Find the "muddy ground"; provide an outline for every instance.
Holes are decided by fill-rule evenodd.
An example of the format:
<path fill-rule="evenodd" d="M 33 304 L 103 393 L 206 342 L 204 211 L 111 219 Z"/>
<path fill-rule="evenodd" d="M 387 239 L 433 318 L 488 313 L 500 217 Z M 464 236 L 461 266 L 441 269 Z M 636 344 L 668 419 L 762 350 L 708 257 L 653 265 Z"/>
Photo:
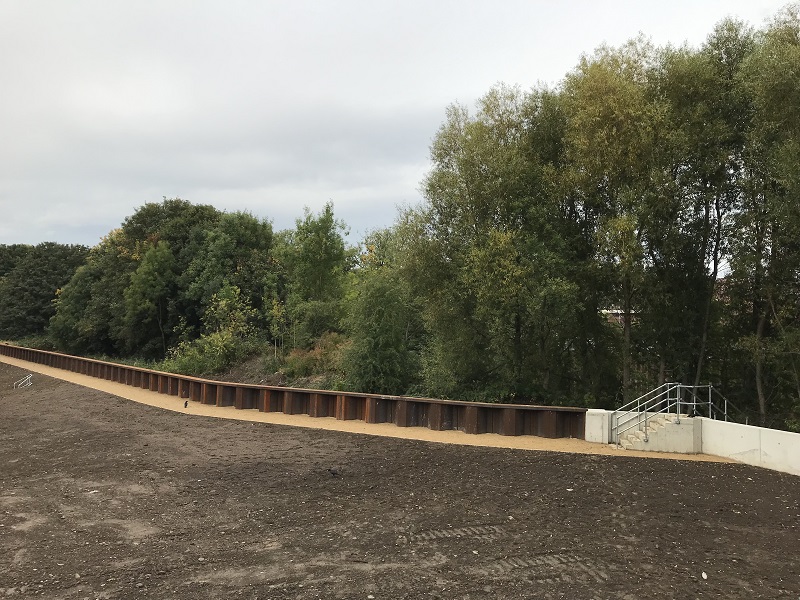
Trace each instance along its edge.
<path fill-rule="evenodd" d="M 252 599 L 549 598 L 590 599 L 689 598 L 800 598 L 800 477 L 740 465 L 471 447 L 219 419 L 169 412 L 40 375 L 32 387 L 13 391 L 11 383 L 26 372 L 0 363 L 0 597 L 65 599 L 100 598 Z"/>

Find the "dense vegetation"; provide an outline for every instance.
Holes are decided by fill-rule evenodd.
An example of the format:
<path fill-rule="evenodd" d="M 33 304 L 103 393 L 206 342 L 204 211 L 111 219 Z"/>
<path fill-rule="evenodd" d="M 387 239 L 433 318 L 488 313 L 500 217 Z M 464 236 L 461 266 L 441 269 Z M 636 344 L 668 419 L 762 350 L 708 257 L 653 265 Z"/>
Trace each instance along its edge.
<path fill-rule="evenodd" d="M 45 336 L 54 347 L 74 353 L 146 358 L 182 372 L 217 373 L 251 356 L 263 356 L 263 369 L 293 378 L 315 376 L 317 384 L 384 393 L 407 393 L 480 400 L 548 403 L 610 407 L 664 381 L 713 382 L 731 399 L 760 416 L 762 424 L 800 428 L 800 18 L 791 6 L 759 32 L 731 19 L 720 23 L 701 48 L 655 48 L 642 38 L 584 57 L 557 87 L 527 91 L 499 84 L 479 101 L 475 112 L 454 104 L 431 145 L 431 169 L 423 183 L 425 203 L 402 211 L 392 228 L 371 233 L 358 248 L 348 248 L 330 204 L 318 214 L 306 213 L 291 231 L 273 232 L 270 223 L 246 213 L 225 213 L 177 199 L 145 205 L 87 253 L 85 249 L 52 245 L 0 247 L 0 337 Z"/>

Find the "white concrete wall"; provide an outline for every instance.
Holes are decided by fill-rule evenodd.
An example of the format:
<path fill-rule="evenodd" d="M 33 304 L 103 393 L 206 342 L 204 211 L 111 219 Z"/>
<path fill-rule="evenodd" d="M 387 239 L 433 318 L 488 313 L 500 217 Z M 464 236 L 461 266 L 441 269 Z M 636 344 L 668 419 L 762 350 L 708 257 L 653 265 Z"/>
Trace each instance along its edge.
<path fill-rule="evenodd" d="M 612 438 L 613 414 L 614 411 L 610 411 L 601 409 L 589 409 L 586 414 L 585 437 L 586 441 L 601 443 L 613 443 L 616 441 Z M 622 435 L 623 437 L 634 431 L 636 427 L 629 427 L 636 421 L 637 415 L 630 414 L 626 422 L 622 423 L 622 428 L 626 430 Z M 666 413 L 660 413 L 652 412 L 647 415 L 648 420 L 652 420 L 664 416 Z M 644 413 L 640 413 L 640 417 L 643 425 L 644 421 Z"/>
<path fill-rule="evenodd" d="M 643 449 L 649 449 L 653 451 L 689 454 L 694 454 L 702 452 L 702 425 L 696 418 L 682 418 L 679 422 L 675 422 L 671 419 L 667 420 L 663 427 L 658 429 L 650 435 L 650 449 L 644 445 Z"/>
<path fill-rule="evenodd" d="M 585 427 L 585 437 L 586 441 L 606 444 L 611 442 L 611 412 L 606 410 L 598 409 L 589 409 L 586 414 Z"/>
<path fill-rule="evenodd" d="M 702 453 L 726 457 L 748 464 L 767 468 L 793 474 L 800 475 L 800 434 L 709 419 L 701 417 L 702 425 Z"/>
<path fill-rule="evenodd" d="M 674 425 L 668 426 L 672 431 L 661 433 L 658 440 L 654 439 L 651 450 L 689 453 L 698 452 L 729 458 L 744 463 L 793 474 L 800 475 L 800 434 L 710 419 L 703 417 L 696 417 L 692 419 L 681 419 L 681 426 Z M 590 442 L 603 443 L 613 443 L 611 437 L 612 411 L 590 409 L 586 416 L 585 439 Z M 667 437 L 675 438 L 667 443 Z"/>

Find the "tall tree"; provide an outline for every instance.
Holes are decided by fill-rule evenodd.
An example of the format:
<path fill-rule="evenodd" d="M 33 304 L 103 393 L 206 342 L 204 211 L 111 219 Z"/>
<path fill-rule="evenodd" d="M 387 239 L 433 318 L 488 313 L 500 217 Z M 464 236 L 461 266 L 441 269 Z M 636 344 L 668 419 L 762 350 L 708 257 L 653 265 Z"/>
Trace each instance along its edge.
<path fill-rule="evenodd" d="M 148 249 L 130 280 L 128 287 L 124 290 L 126 339 L 129 352 L 149 356 L 164 356 L 168 348 L 168 323 L 170 304 L 174 298 L 176 282 L 175 259 L 168 242 L 160 241 Z"/>
<path fill-rule="evenodd" d="M 3 277 L 13 270 L 16 265 L 28 254 L 32 251 L 33 247 L 26 244 L 14 244 L 8 245 L 4 244 L 0 244 L 0 277 Z"/>
<path fill-rule="evenodd" d="M 752 127 L 748 130 L 740 210 L 735 214 L 731 281 L 733 295 L 741 315 L 742 335 L 738 344 L 748 361 L 762 425 L 766 424 L 771 413 L 786 413 L 793 407 L 790 398 L 794 395 L 794 406 L 800 405 L 800 377 L 798 373 L 798 274 L 800 270 L 800 191 L 797 168 L 800 151 L 800 22 L 796 5 L 782 12 L 759 37 L 756 50 L 749 56 L 741 73 L 741 80 L 752 98 L 753 108 Z M 768 397 L 775 398 L 773 407 L 769 406 Z"/>
<path fill-rule="evenodd" d="M 295 229 L 288 238 L 283 257 L 289 276 L 288 296 L 286 301 L 287 309 L 292 321 L 293 345 L 308 347 L 326 331 L 342 331 L 344 278 L 351 265 L 351 253 L 346 248 L 343 234 L 346 230 L 345 224 L 335 218 L 332 203 L 327 203 L 320 213 L 314 216 L 307 208 L 304 218 L 297 220 Z"/>
<path fill-rule="evenodd" d="M 699 245 L 698 254 L 705 262 L 706 279 L 699 347 L 695 353 L 696 361 L 694 384 L 698 384 L 702 375 L 711 320 L 711 313 L 721 262 L 726 255 L 729 232 L 725 231 L 731 215 L 739 209 L 741 182 L 744 172 L 744 158 L 746 137 L 751 113 L 751 103 L 749 95 L 741 82 L 741 68 L 754 49 L 753 31 L 741 22 L 728 19 L 721 22 L 711 34 L 695 59 L 701 74 L 702 91 L 684 95 L 677 103 L 681 110 L 690 112 L 688 139 L 690 143 L 685 149 L 688 160 L 683 183 L 694 203 L 693 210 L 700 217 L 694 220 L 693 232 Z M 686 99 L 695 102 L 687 108 Z"/>
<path fill-rule="evenodd" d="M 184 306 L 191 306 L 194 312 L 202 318 L 211 305 L 211 299 L 226 285 L 235 286 L 251 307 L 259 312 L 269 309 L 269 304 L 265 305 L 265 298 L 271 298 L 276 284 L 276 275 L 272 257 L 273 235 L 271 224 L 245 212 L 223 213 L 214 225 L 203 231 L 201 239 L 195 246 L 195 253 L 180 279 L 182 291 L 180 295 Z"/>
<path fill-rule="evenodd" d="M 429 341 L 424 358 L 426 382 L 432 392 L 452 396 L 523 401 L 561 401 L 573 377 L 572 355 L 575 342 L 575 316 L 580 304 L 575 283 L 569 280 L 561 219 L 552 192 L 552 174 L 540 155 L 553 153 L 553 147 L 542 148 L 541 154 L 529 149 L 533 128 L 554 126 L 555 114 L 541 110 L 542 94 L 522 95 L 518 89 L 498 86 L 481 99 L 474 118 L 462 106 L 449 107 L 447 119 L 434 140 L 431 150 L 433 168 L 423 184 L 427 204 L 408 218 L 406 228 L 410 243 L 404 271 L 422 300 Z"/>
<path fill-rule="evenodd" d="M 146 329 L 138 330 L 132 327 L 132 317 L 126 318 L 128 311 L 125 294 L 133 276 L 150 250 L 161 242 L 168 243 L 174 262 L 169 271 L 158 277 L 171 277 L 172 281 L 163 283 L 172 290 L 180 283 L 175 281 L 187 268 L 190 260 L 196 255 L 199 238 L 204 230 L 213 225 L 220 218 L 217 210 L 209 206 L 196 206 L 179 199 L 164 199 L 163 203 L 147 203 L 124 221 L 120 228 L 109 233 L 98 245 L 91 249 L 85 266 L 77 271 L 72 281 L 65 285 L 56 304 L 56 314 L 51 322 L 51 332 L 56 342 L 65 350 L 116 355 L 136 354 L 141 350 L 151 354 L 154 348 L 163 348 L 162 332 L 166 337 L 168 346 L 173 342 L 169 335 L 177 330 L 176 323 L 180 320 L 198 319 L 186 304 L 180 304 L 181 296 L 166 303 L 167 313 L 162 319 L 163 330 L 152 328 L 148 340 L 142 337 Z M 151 263 L 145 269 L 153 269 Z"/>
<path fill-rule="evenodd" d="M 80 267 L 69 282 L 63 287 L 56 300 L 56 312 L 50 322 L 49 333 L 59 348 L 71 352 L 116 355 L 124 352 L 125 342 L 124 317 L 125 313 L 124 292 L 136 267 L 136 261 L 130 252 L 130 244 L 121 229 L 112 231 L 90 250 L 85 264 Z"/>
<path fill-rule="evenodd" d="M 602 47 L 591 57 L 585 57 L 565 81 L 563 90 L 568 118 L 567 153 L 572 179 L 587 209 L 596 215 L 596 247 L 599 266 L 611 273 L 615 284 L 612 296 L 608 298 L 622 313 L 622 377 L 623 399 L 630 400 L 632 389 L 634 315 L 641 309 L 645 266 L 645 231 L 643 225 L 643 200 L 659 185 L 662 166 L 659 151 L 659 135 L 664 111 L 660 102 L 648 95 L 648 84 L 655 61 L 655 50 L 640 38 L 617 49 Z"/>
<path fill-rule="evenodd" d="M 419 368 L 419 353 L 423 335 L 423 328 L 418 305 L 413 298 L 409 283 L 401 277 L 398 268 L 399 253 L 397 232 L 392 230 L 380 230 L 367 236 L 357 267 L 350 275 L 346 301 L 348 308 L 345 326 L 352 341 L 345 351 L 344 365 L 347 376 L 347 384 L 351 389 L 386 394 L 408 394 L 418 382 Z"/>
<path fill-rule="evenodd" d="M 84 260 L 88 251 L 86 247 L 45 242 L 32 247 L 13 246 L 5 248 L 6 267 L 8 271 L 0 275 L 0 337 L 14 339 L 30 335 L 39 335 L 44 333 L 50 318 L 54 313 L 53 303 L 60 288 L 67 283 Z"/>

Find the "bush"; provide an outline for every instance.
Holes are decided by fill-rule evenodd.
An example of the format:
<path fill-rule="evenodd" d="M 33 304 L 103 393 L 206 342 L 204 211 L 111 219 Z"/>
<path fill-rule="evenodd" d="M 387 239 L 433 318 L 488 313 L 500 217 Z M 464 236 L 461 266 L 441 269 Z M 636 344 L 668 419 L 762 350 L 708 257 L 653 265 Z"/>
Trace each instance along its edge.
<path fill-rule="evenodd" d="M 341 387 L 344 378 L 342 368 L 343 354 L 350 344 L 350 340 L 344 335 L 333 332 L 326 332 L 317 342 L 311 350 L 296 349 L 292 350 L 287 357 L 284 366 L 284 372 L 288 378 L 295 379 L 313 377 L 317 378 L 321 384 L 333 387 Z"/>
<path fill-rule="evenodd" d="M 220 330 L 205 335 L 196 340 L 181 343 L 176 347 L 170 350 L 167 357 L 162 363 L 162 367 L 165 371 L 191 375 L 198 375 L 217 374 L 225 371 L 254 353 L 258 344 L 254 338 L 241 338 L 235 335 L 229 330 Z"/>

